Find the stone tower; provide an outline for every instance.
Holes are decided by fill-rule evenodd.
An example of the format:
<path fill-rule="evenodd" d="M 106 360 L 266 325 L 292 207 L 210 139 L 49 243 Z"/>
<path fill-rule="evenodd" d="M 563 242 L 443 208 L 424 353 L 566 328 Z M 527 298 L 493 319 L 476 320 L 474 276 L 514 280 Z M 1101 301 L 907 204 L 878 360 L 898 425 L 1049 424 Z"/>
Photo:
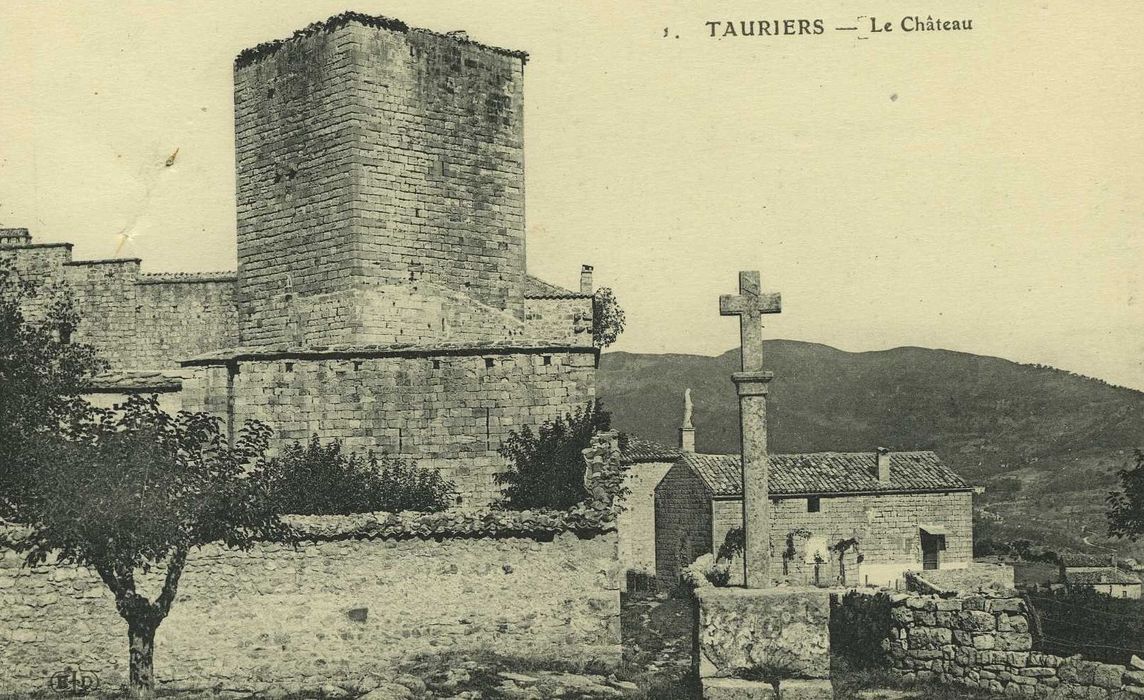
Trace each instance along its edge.
<path fill-rule="evenodd" d="M 241 344 L 248 346 L 283 344 L 294 346 L 497 339 L 521 334 L 525 267 L 522 96 L 524 53 L 480 45 L 460 33 L 443 34 L 409 27 L 397 20 L 350 13 L 311 26 L 286 39 L 247 50 L 236 59 L 234 73 L 237 185 L 237 240 Z"/>

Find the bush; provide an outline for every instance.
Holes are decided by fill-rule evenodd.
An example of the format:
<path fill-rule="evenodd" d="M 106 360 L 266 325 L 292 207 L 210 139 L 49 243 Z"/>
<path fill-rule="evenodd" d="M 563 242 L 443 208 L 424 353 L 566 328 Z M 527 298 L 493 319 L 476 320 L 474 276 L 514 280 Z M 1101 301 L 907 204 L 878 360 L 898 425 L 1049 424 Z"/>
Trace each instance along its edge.
<path fill-rule="evenodd" d="M 692 563 L 683 569 L 680 575 L 682 584 L 689 590 L 706 586 L 724 587 L 728 585 L 730 578 L 729 563 L 716 561 L 713 555 L 709 553 L 700 556 Z"/>
<path fill-rule="evenodd" d="M 409 511 L 434 512 L 446 509 L 451 503 L 456 491 L 453 483 L 444 479 L 437 470 L 422 469 L 413 464 L 385 456 L 378 458 L 371 453 L 364 457 L 352 452 L 344 453 L 340 442 L 335 441 L 323 446 L 316 435 L 304 446 L 297 441 L 285 448 L 280 456 L 271 461 L 271 495 L 277 512 L 304 515 L 322 515 Z"/>
<path fill-rule="evenodd" d="M 888 639 L 891 629 L 891 604 L 889 595 L 880 592 L 872 595 L 852 590 L 841 597 L 832 596 L 829 627 L 831 651 L 842 658 L 854 669 L 882 668 L 888 665 L 889 658 L 883 644 Z"/>
<path fill-rule="evenodd" d="M 594 432 L 610 430 L 611 416 L 603 408 L 601 402 L 590 402 L 573 412 L 541 425 L 536 433 L 526 426 L 509 434 L 498 452 L 509 461 L 509 470 L 496 476 L 496 481 L 502 488 L 501 508 L 517 510 L 547 508 L 565 510 L 583 501 L 588 495 L 584 487 L 585 467 L 582 451 L 589 446 Z"/>
<path fill-rule="evenodd" d="M 1078 654 L 1092 660 L 1117 664 L 1128 664 L 1133 654 L 1144 656 L 1144 600 L 1116 598 L 1087 589 L 1064 590 L 1052 593 L 1026 594 L 1026 601 L 1030 606 L 1030 621 L 1034 639 L 1034 650 L 1065 657 Z"/>

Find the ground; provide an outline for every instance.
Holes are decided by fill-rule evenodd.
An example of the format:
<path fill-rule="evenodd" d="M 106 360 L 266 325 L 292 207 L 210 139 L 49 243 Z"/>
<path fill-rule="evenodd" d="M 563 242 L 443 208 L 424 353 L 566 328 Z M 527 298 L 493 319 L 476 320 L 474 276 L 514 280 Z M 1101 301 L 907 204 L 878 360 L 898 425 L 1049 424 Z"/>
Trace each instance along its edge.
<path fill-rule="evenodd" d="M 619 668 L 568 665 L 557 659 L 543 660 L 509 658 L 486 654 L 442 654 L 412 660 L 383 677 L 356 678 L 318 688 L 282 688 L 263 697 L 274 700 L 545 700 L 552 698 L 571 700 L 688 700 L 694 697 L 691 673 L 691 632 L 693 616 L 690 600 L 661 594 L 624 597 L 622 619 L 624 646 L 623 662 Z M 959 689 L 934 686 L 905 685 L 883 671 L 852 671 L 839 662 L 834 669 L 835 700 L 947 700 L 988 697 Z M 239 700 L 252 697 L 245 693 L 206 690 L 197 693 L 160 691 L 160 698 L 171 700 L 194 697 Z M 36 697 L 60 697 L 46 692 Z M 101 693 L 100 698 L 119 697 Z"/>

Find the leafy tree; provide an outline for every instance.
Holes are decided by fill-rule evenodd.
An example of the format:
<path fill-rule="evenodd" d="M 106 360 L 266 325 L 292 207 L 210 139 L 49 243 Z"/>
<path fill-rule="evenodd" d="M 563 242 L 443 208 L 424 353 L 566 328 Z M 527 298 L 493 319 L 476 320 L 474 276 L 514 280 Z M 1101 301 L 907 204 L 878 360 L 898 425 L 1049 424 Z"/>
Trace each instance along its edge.
<path fill-rule="evenodd" d="M 289 534 L 272 509 L 268 495 L 268 474 L 262 458 L 271 430 L 260 423 L 248 422 L 230 447 L 214 416 L 181 412 L 173 417 L 160 410 L 156 397 L 133 397 L 115 410 L 95 409 L 66 428 L 64 440 L 39 442 L 23 462 L 24 472 L 9 479 L 0 497 L 23 532 L 6 534 L 0 543 L 24 554 L 27 565 L 43 564 L 54 553 L 60 563 L 92 567 L 115 596 L 116 609 L 128 625 L 130 689 L 135 697 L 150 697 L 153 692 L 153 652 L 155 632 L 171 608 L 190 549 L 214 542 L 246 550 L 258 539 L 287 539 Z M 152 601 L 139 591 L 137 575 L 159 568 L 164 572 L 162 589 Z"/>
<path fill-rule="evenodd" d="M 502 486 L 501 507 L 517 510 L 540 508 L 567 509 L 580 502 L 588 495 L 584 487 L 585 464 L 581 452 L 590 445 L 592 435 L 596 432 L 610 429 L 612 415 L 604 410 L 601 402 L 595 401 L 579 407 L 573 412 L 541 425 L 535 433 L 529 426 L 510 433 L 498 451 L 510 462 L 509 470 L 496 476 L 497 483 Z"/>
<path fill-rule="evenodd" d="M 61 289 L 46 287 L 21 279 L 9 261 L 0 263 L 0 494 L 10 476 L 21 473 L 24 457 L 37 441 L 57 439 L 60 425 L 69 422 L 82 413 L 86 404 L 79 396 L 85 379 L 106 367 L 91 346 L 70 342 L 79 320 L 69 295 Z M 0 518 L 6 517 L 4 500 L 0 497 Z"/>
<path fill-rule="evenodd" d="M 593 296 L 593 344 L 600 349 L 609 346 L 615 342 L 624 329 L 625 323 L 625 315 L 614 294 L 610 288 L 604 287 L 596 290 Z"/>
<path fill-rule="evenodd" d="M 1127 538 L 1135 542 L 1144 532 L 1144 452 L 1137 448 L 1134 455 L 1134 466 L 1130 469 L 1122 469 L 1118 471 L 1121 489 L 1110 493 L 1106 499 L 1109 535 L 1119 538 Z"/>
<path fill-rule="evenodd" d="M 304 446 L 298 442 L 286 446 L 281 456 L 271 462 L 271 496 L 278 512 L 298 514 L 347 514 L 382 511 L 389 512 L 411 511 L 434 512 L 446 509 L 457 491 L 453 482 L 445 480 L 437 470 L 423 469 L 403 461 L 384 456 L 380 459 L 371 454 L 366 457 L 343 452 L 341 442 L 334 441 L 323 446 L 316 435 Z"/>

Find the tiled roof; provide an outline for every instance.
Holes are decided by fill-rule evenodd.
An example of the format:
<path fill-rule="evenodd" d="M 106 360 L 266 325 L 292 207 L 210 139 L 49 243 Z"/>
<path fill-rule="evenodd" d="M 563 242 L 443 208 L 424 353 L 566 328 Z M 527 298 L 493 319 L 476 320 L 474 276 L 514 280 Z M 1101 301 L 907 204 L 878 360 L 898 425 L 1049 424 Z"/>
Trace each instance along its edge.
<path fill-rule="evenodd" d="M 1097 556 L 1090 554 L 1067 552 L 1058 554 L 1059 562 L 1067 568 L 1075 567 L 1094 568 L 1106 568 L 1110 567 L 1111 556 Z"/>
<path fill-rule="evenodd" d="M 167 373 L 156 371 L 115 371 L 101 374 L 89 379 L 86 383 L 84 389 L 85 393 L 102 393 L 165 392 L 180 391 L 182 387 L 182 377 L 175 373 Z"/>
<path fill-rule="evenodd" d="M 571 291 L 555 285 L 550 284 L 530 275 L 526 275 L 524 279 L 523 292 L 523 296 L 527 298 L 589 298 L 593 295 Z"/>
<path fill-rule="evenodd" d="M 876 454 L 872 451 L 859 453 L 770 454 L 769 492 L 774 495 L 786 495 L 912 491 L 970 490 L 971 486 L 949 468 L 932 451 L 890 452 L 890 479 L 881 483 L 876 476 Z M 741 497 L 740 456 L 684 453 L 682 458 L 707 485 L 715 496 Z"/>
<path fill-rule="evenodd" d="M 659 443 L 628 434 L 624 445 L 621 450 L 621 465 L 658 462 L 675 462 L 681 454 L 679 449 L 668 447 Z"/>
<path fill-rule="evenodd" d="M 1087 571 L 1065 571 L 1065 581 L 1070 584 L 1089 585 L 1102 584 L 1125 585 L 1141 584 L 1140 579 L 1128 573 L 1112 567 L 1108 567 L 1100 569 Z"/>

